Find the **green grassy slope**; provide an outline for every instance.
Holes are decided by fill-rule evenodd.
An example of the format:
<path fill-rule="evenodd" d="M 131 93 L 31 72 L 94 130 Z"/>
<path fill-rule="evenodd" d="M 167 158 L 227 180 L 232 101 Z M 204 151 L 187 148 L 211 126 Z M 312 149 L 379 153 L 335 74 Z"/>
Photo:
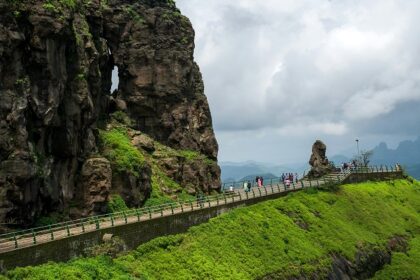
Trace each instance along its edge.
<path fill-rule="evenodd" d="M 384 269 L 376 273 L 374 279 L 388 280 L 389 279 L 420 279 L 420 236 L 418 235 L 409 242 L 409 249 L 406 253 L 398 252 L 393 254 L 391 264 L 385 266 Z"/>
<path fill-rule="evenodd" d="M 64 264 L 52 263 L 36 267 L 20 268 L 10 272 L 5 276 L 15 279 L 252 279 L 275 272 L 278 277 L 316 273 L 320 275 L 327 273 L 331 264 L 330 254 L 334 252 L 352 260 L 358 248 L 367 244 L 384 246 L 389 238 L 397 234 L 411 239 L 409 255 L 396 253 L 391 264 L 376 275 L 380 279 L 388 279 L 402 267 L 407 266 L 407 273 L 414 279 L 420 275 L 418 261 L 412 258 L 419 252 L 420 220 L 420 183 L 400 180 L 392 182 L 368 183 L 344 186 L 336 193 L 305 191 L 294 193 L 282 198 L 234 210 L 213 219 L 209 222 L 192 228 L 185 234 L 159 238 L 138 247 L 138 249 L 113 260 L 103 257 L 80 259 Z"/>

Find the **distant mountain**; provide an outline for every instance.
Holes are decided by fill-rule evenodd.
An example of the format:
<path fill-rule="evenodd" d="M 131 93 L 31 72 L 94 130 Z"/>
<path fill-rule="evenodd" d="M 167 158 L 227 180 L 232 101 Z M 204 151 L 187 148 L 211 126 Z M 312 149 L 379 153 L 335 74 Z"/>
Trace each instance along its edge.
<path fill-rule="evenodd" d="M 407 166 L 406 169 L 407 173 L 411 176 L 417 179 L 418 180 L 420 180 L 420 164 L 415 165 Z"/>
<path fill-rule="evenodd" d="M 409 166 L 420 164 L 420 136 L 418 139 L 413 141 L 408 140 L 399 143 L 398 147 L 395 149 L 389 149 L 386 143 L 383 142 L 381 143 L 373 149 L 373 155 L 371 160 L 372 164 L 383 164 L 392 165 L 398 163 L 402 165 Z"/>
<path fill-rule="evenodd" d="M 280 176 L 277 176 L 271 173 L 264 173 L 266 174 L 261 174 L 249 175 L 242 178 L 238 181 L 255 181 L 256 176 L 264 177 L 262 178 L 266 181 L 274 178 L 278 178 Z"/>
<path fill-rule="evenodd" d="M 262 163 L 251 161 L 246 162 L 222 162 L 219 164 L 221 168 L 222 173 L 221 177 L 223 182 L 240 181 L 245 178 L 255 178 L 255 176 L 262 176 L 266 175 L 268 179 L 269 178 L 273 178 L 268 176 L 279 177 L 283 173 L 287 173 L 291 172 L 300 174 L 304 171 L 308 169 L 308 165 L 304 164 L 291 164 L 290 166 L 270 164 L 271 163 Z"/>
<path fill-rule="evenodd" d="M 408 140 L 400 142 L 396 149 L 389 149 L 386 143 L 381 143 L 373 149 L 373 155 L 371 161 L 372 164 L 380 164 L 393 165 L 397 163 L 401 164 L 406 170 L 408 174 L 412 176 L 417 179 L 420 179 L 420 137 L 413 141 Z"/>

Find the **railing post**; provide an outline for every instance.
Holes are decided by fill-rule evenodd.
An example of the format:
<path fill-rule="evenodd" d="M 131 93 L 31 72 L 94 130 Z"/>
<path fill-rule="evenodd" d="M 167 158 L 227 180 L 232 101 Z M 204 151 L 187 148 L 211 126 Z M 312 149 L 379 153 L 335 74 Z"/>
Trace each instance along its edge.
<path fill-rule="evenodd" d="M 150 207 L 148 207 L 149 219 L 152 219 L 152 213 Z"/>
<path fill-rule="evenodd" d="M 68 225 L 67 223 L 66 228 L 67 236 L 70 236 L 70 230 Z"/>
<path fill-rule="evenodd" d="M 30 231 L 32 231 L 33 243 L 33 244 L 37 244 L 36 237 L 36 235 L 33 229 Z"/>
<path fill-rule="evenodd" d="M 193 211 L 193 204 L 191 199 L 190 202 L 191 211 Z"/>
<path fill-rule="evenodd" d="M 245 192 L 246 196 L 247 201 L 249 198 L 249 196 L 248 191 Z"/>
<path fill-rule="evenodd" d="M 271 189 L 272 193 L 273 194 L 274 194 L 274 190 L 272 184 L 270 184 Z"/>
<path fill-rule="evenodd" d="M 263 186 L 265 191 L 265 195 L 266 197 L 268 193 L 267 192 L 267 188 L 264 186 Z"/>
<path fill-rule="evenodd" d="M 225 204 L 227 204 L 227 199 L 225 193 L 223 193 L 223 197 L 224 197 Z"/>
<path fill-rule="evenodd" d="M 85 227 L 83 221 L 83 219 L 81 223 L 82 229 L 83 234 L 85 231 Z"/>
<path fill-rule="evenodd" d="M 252 188 L 253 198 L 255 198 L 255 193 L 254 188 Z"/>
<path fill-rule="evenodd" d="M 54 240 L 54 233 L 53 233 L 51 225 L 49 225 L 50 234 L 51 238 L 51 240 Z"/>
<path fill-rule="evenodd" d="M 262 196 L 260 187 L 258 187 L 259 194 L 260 198 Z"/>
<path fill-rule="evenodd" d="M 113 213 L 110 214 L 111 222 L 111 226 L 114 227 L 114 220 Z"/>
<path fill-rule="evenodd" d="M 241 202 L 242 200 L 242 198 L 240 192 L 238 192 L 240 200 Z"/>
<path fill-rule="evenodd" d="M 208 204 L 209 209 L 211 206 L 211 202 L 209 198 L 207 197 L 206 197 Z"/>
<path fill-rule="evenodd" d="M 14 242 L 15 248 L 18 248 L 18 243 L 15 233 L 13 233 Z"/>
<path fill-rule="evenodd" d="M 295 183 L 293 181 L 292 184 L 293 190 L 295 190 Z"/>
<path fill-rule="evenodd" d="M 316 181 L 317 182 L 317 186 L 319 189 L 320 186 L 318 178 Z"/>
<path fill-rule="evenodd" d="M 125 212 L 126 211 L 123 211 L 124 221 L 125 219 L 125 224 L 129 223 L 128 222 L 127 220 L 127 216 Z"/>
<path fill-rule="evenodd" d="M 96 229 L 100 229 L 100 226 L 99 221 L 97 217 L 96 218 L 95 216 L 94 221 L 95 219 Z"/>
<path fill-rule="evenodd" d="M 136 208 L 135 210 L 138 222 L 140 221 L 140 216 L 139 209 Z"/>
<path fill-rule="evenodd" d="M 300 181 L 301 185 L 301 188 L 304 189 L 304 185 L 303 180 Z"/>
<path fill-rule="evenodd" d="M 272 188 L 272 181 L 273 179 L 271 177 L 270 181 L 270 185 Z"/>
<path fill-rule="evenodd" d="M 180 203 L 181 209 L 181 213 L 185 212 L 184 211 L 183 207 L 183 203 Z"/>
<path fill-rule="evenodd" d="M 172 215 L 174 215 L 174 209 L 172 203 L 170 204 L 171 210 Z"/>
<path fill-rule="evenodd" d="M 312 187 L 312 183 L 310 179 L 309 181 L 309 187 L 311 188 Z"/>
<path fill-rule="evenodd" d="M 219 195 L 217 193 L 216 198 L 217 202 L 217 206 L 219 206 Z"/>

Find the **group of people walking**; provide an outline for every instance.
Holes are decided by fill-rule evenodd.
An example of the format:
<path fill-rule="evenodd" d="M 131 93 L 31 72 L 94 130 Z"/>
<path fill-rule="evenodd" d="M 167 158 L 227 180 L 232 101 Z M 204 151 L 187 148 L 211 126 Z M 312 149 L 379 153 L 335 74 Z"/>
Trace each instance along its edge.
<path fill-rule="evenodd" d="M 296 172 L 295 174 L 291 173 L 283 173 L 281 177 L 281 179 L 284 185 L 288 187 L 293 183 L 295 182 L 296 184 L 298 181 L 298 175 Z"/>
<path fill-rule="evenodd" d="M 280 179 L 283 184 L 288 187 L 289 186 L 293 183 L 297 183 L 298 181 L 298 174 L 296 173 L 283 173 Z M 261 176 L 256 176 L 255 181 L 255 186 L 259 187 L 263 187 L 264 185 L 264 178 Z M 252 185 L 251 181 L 249 180 L 243 182 L 243 189 L 247 192 L 251 191 Z"/>
<path fill-rule="evenodd" d="M 341 171 L 343 172 L 349 169 L 352 169 L 357 167 L 357 163 L 356 160 L 354 160 L 348 163 L 346 162 L 342 163 L 341 167 Z"/>

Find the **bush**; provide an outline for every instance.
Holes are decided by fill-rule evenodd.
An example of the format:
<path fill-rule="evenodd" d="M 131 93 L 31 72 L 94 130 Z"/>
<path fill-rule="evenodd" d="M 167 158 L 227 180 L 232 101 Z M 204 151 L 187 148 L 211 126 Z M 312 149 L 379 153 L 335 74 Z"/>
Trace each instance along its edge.
<path fill-rule="evenodd" d="M 111 195 L 107 205 L 108 212 L 111 213 L 121 212 L 124 211 L 129 210 L 129 209 L 125 202 L 120 195 Z"/>

